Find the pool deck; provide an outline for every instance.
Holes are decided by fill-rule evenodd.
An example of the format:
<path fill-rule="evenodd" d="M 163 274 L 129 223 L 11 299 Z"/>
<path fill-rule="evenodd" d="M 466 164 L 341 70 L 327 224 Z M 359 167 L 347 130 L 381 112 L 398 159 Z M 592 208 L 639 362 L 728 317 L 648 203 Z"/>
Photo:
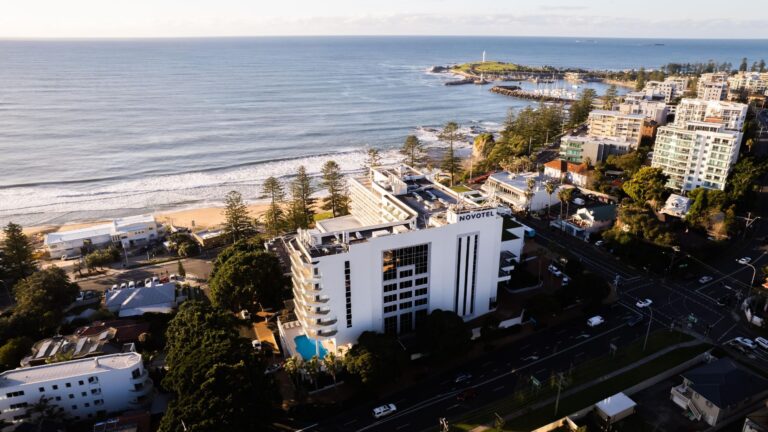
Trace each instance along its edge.
<path fill-rule="evenodd" d="M 291 322 L 280 323 L 280 330 L 282 342 L 283 342 L 284 354 L 286 358 L 298 355 L 303 357 L 296 347 L 295 338 L 302 336 L 306 336 L 305 331 L 297 321 L 289 321 Z M 337 350 L 332 342 L 327 340 L 321 341 L 321 346 L 328 352 L 333 352 Z"/>

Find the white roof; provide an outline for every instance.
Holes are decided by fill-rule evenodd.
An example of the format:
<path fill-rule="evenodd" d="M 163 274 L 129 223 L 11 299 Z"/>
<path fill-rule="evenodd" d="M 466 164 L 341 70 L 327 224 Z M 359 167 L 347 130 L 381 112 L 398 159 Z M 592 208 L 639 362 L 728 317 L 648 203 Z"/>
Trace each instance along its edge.
<path fill-rule="evenodd" d="M 527 181 L 530 177 L 538 181 L 534 190 L 540 190 L 542 182 L 546 181 L 548 179 L 537 172 L 529 172 L 516 174 L 505 171 L 501 171 L 490 175 L 489 178 L 521 191 L 527 191 Z"/>
<path fill-rule="evenodd" d="M 74 377 L 103 372 L 116 369 L 127 369 L 141 363 L 141 357 L 138 353 L 130 352 L 69 361 L 32 367 L 10 370 L 0 374 L 0 387 L 9 387 Z"/>
<path fill-rule="evenodd" d="M 172 305 L 175 301 L 175 284 L 171 283 L 167 283 L 141 288 L 128 288 L 117 290 L 107 291 L 105 299 L 105 306 L 110 310 L 145 309 L 155 307 L 161 307 L 166 308 L 170 304 Z"/>
<path fill-rule="evenodd" d="M 636 403 L 624 394 L 620 392 L 597 403 L 596 407 L 609 417 L 613 417 L 635 407 Z"/>
<path fill-rule="evenodd" d="M 351 230 L 365 226 L 353 215 L 346 215 L 333 218 L 326 219 L 316 222 L 316 224 L 321 231 L 326 232 L 331 232 Z"/>
<path fill-rule="evenodd" d="M 45 235 L 45 244 L 53 244 L 63 242 L 92 238 L 102 236 L 111 236 L 112 232 L 112 224 L 106 223 L 108 224 L 103 224 L 95 225 L 90 227 L 73 230 L 50 233 Z"/>
<path fill-rule="evenodd" d="M 156 224 L 154 216 L 150 214 L 140 215 L 127 217 L 116 219 L 113 222 L 116 231 L 130 231 L 136 229 L 140 229 L 145 226 L 149 225 L 153 226 Z"/>

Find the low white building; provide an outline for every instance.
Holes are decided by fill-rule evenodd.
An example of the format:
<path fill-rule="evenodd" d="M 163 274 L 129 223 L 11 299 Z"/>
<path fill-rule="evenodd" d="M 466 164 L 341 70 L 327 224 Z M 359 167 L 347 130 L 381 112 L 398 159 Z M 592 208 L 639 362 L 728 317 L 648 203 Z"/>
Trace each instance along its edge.
<path fill-rule="evenodd" d="M 14 423 L 18 423 L 33 416 L 29 409 L 42 400 L 47 400 L 49 404 L 76 421 L 99 417 L 112 413 L 142 408 L 151 403 L 153 383 L 142 363 L 141 354 L 130 352 L 63 362 L 6 371 L 0 374 L 0 420 Z"/>
<path fill-rule="evenodd" d="M 691 205 L 691 200 L 688 198 L 674 193 L 669 196 L 660 212 L 668 215 L 680 218 L 684 218 L 687 214 L 689 210 Z"/>
<path fill-rule="evenodd" d="M 589 166 L 585 163 L 572 163 L 565 160 L 557 159 L 547 162 L 544 166 L 544 175 L 558 182 L 564 182 L 581 187 L 587 187 L 589 180 Z"/>
<path fill-rule="evenodd" d="M 545 185 L 548 181 L 560 181 L 544 175 L 530 172 L 517 174 L 508 172 L 498 172 L 489 176 L 482 189 L 491 199 L 495 199 L 511 207 L 516 211 L 524 211 L 527 209 L 531 211 L 539 211 L 551 205 L 557 204 L 557 194 L 562 186 L 558 185 L 551 196 L 546 192 Z M 529 180 L 533 181 L 532 195 L 529 200 L 527 194 L 529 191 L 528 187 Z"/>
<path fill-rule="evenodd" d="M 168 283 L 164 284 L 152 285 L 147 287 L 110 290 L 105 293 L 104 304 L 107 309 L 121 317 L 139 316 L 149 312 L 160 313 L 170 313 L 177 304 L 176 299 L 176 288 L 174 283 Z"/>
<path fill-rule="evenodd" d="M 153 215 L 141 215 L 116 219 L 111 222 L 75 230 L 57 232 L 46 234 L 44 244 L 51 257 L 57 259 L 66 255 L 71 256 L 81 255 L 82 248 L 105 247 L 111 244 L 119 245 L 127 249 L 146 244 L 154 240 L 160 239 L 164 234 L 164 228 L 162 224 L 157 223 Z"/>
<path fill-rule="evenodd" d="M 502 215 L 496 206 L 479 204 L 436 182 L 423 173 L 407 166 L 376 168 L 367 175 L 350 180 L 351 215 L 318 221 L 315 228 L 284 237 L 274 243 L 290 257 L 296 321 L 280 322 L 279 329 L 281 339 L 288 355 L 301 355 L 305 360 L 316 354 L 322 358 L 325 352 L 342 351 L 356 342 L 362 332 L 371 331 L 398 334 L 411 332 L 435 309 L 452 311 L 467 321 L 495 310 L 498 285 L 510 279 L 510 271 L 521 256 L 525 228 L 510 217 Z"/>

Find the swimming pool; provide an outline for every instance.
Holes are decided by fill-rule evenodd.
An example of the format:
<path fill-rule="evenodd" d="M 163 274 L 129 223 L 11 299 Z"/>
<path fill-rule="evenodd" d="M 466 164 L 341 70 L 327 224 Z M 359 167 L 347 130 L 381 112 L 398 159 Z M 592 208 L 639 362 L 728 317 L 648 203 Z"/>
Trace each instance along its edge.
<path fill-rule="evenodd" d="M 318 341 L 309 339 L 306 335 L 295 336 L 294 341 L 296 349 L 305 361 L 310 359 L 314 356 L 318 354 Z M 318 356 L 320 360 L 326 355 L 327 351 L 320 343 L 319 346 L 319 354 Z"/>

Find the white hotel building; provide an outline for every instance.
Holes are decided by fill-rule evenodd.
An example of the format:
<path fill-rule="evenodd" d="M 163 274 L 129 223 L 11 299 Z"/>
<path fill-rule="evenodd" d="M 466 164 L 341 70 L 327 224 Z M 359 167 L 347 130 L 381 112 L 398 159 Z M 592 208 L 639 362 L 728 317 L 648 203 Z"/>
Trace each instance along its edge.
<path fill-rule="evenodd" d="M 370 175 L 350 180 L 351 215 L 318 221 L 315 229 L 301 230 L 295 235 L 281 239 L 291 261 L 296 322 L 280 323 L 280 335 L 290 355 L 296 354 L 300 338 L 320 341 L 323 348 L 332 351 L 350 347 L 364 331 L 398 334 L 411 332 L 431 310 L 439 309 L 453 311 L 466 320 L 483 315 L 495 308 L 498 284 L 510 279 L 510 273 L 522 252 L 524 227 L 512 219 L 501 215 L 497 207 L 480 204 L 433 181 L 424 174 L 406 166 L 372 169 Z"/>
<path fill-rule="evenodd" d="M 29 409 L 45 398 L 49 404 L 72 419 L 77 421 L 127 410 L 134 410 L 146 406 L 151 402 L 153 383 L 142 363 L 141 354 L 129 352 L 10 370 L 0 374 L 0 420 L 16 423 L 31 417 Z"/>

